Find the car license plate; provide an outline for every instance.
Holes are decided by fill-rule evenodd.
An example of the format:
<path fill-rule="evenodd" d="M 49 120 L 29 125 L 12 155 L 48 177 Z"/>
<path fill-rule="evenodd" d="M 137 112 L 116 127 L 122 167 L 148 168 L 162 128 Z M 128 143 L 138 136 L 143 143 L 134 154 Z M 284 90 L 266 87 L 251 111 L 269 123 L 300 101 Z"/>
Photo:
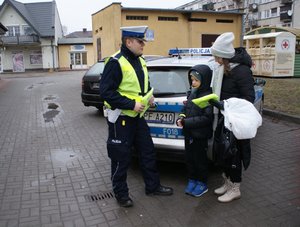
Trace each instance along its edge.
<path fill-rule="evenodd" d="M 93 83 L 92 86 L 93 89 L 99 89 L 99 83 Z"/>
<path fill-rule="evenodd" d="M 175 118 L 175 113 L 173 112 L 158 112 L 146 111 L 144 115 L 145 120 L 150 123 L 168 124 L 174 124 Z"/>

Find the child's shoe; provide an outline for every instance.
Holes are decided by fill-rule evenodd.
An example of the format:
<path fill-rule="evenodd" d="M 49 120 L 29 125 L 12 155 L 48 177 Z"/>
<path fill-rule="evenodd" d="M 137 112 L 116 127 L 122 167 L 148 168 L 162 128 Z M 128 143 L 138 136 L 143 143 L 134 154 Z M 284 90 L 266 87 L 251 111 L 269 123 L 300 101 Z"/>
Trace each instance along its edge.
<path fill-rule="evenodd" d="M 206 184 L 202 182 L 198 181 L 196 182 L 196 186 L 192 192 L 192 195 L 196 197 L 199 197 L 205 193 L 208 192 L 208 189 Z"/>
<path fill-rule="evenodd" d="M 191 195 L 192 195 L 192 193 L 195 187 L 196 187 L 196 182 L 198 181 L 191 179 L 190 180 L 189 178 L 188 183 L 185 189 L 185 193 Z"/>

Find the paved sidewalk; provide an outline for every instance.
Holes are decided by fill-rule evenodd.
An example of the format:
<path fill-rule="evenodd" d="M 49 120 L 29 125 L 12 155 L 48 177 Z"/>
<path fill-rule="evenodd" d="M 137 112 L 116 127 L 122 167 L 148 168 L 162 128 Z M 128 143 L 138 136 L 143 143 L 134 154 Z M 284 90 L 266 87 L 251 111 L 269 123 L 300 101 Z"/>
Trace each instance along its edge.
<path fill-rule="evenodd" d="M 106 148 L 107 129 L 105 120 L 96 109 L 84 107 L 80 100 L 81 78 L 84 72 L 61 72 L 43 76 L 29 76 L 25 78 L 6 78 L 0 81 L 0 128 L 0 226 L 52 227 L 69 226 L 150 226 L 179 226 L 287 226 L 296 227 L 300 226 L 300 124 L 265 116 L 261 127 L 252 143 L 252 159 L 250 167 L 243 175 L 243 181 L 241 186 L 242 198 L 228 204 L 219 203 L 212 190 L 221 184 L 220 171 L 216 168 L 211 169 L 208 182 L 209 192 L 199 198 L 194 198 L 183 193 L 186 182 L 186 170 L 184 164 L 159 162 L 159 166 L 162 184 L 173 186 L 176 192 L 172 197 L 145 196 L 144 185 L 138 165 L 134 162 L 128 174 L 130 193 L 134 201 L 134 207 L 127 209 L 119 207 L 113 197 L 110 179 L 110 161 L 107 157 Z"/>

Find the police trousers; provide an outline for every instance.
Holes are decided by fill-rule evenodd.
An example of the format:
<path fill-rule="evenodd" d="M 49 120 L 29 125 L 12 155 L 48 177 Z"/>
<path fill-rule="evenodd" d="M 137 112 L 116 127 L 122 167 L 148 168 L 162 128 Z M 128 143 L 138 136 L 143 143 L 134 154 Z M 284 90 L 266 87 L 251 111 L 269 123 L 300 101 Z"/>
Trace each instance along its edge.
<path fill-rule="evenodd" d="M 156 157 L 153 142 L 150 134 L 150 130 L 144 118 L 137 117 L 119 116 L 115 123 L 108 122 L 109 133 L 107 143 L 107 147 L 108 155 L 111 160 L 111 178 L 113 189 L 116 199 L 128 198 L 129 194 L 129 191 L 127 183 L 127 171 L 130 165 L 132 148 L 136 150 L 139 156 L 139 161 L 145 185 L 145 192 L 148 193 L 154 192 L 160 185 L 159 175 L 156 164 Z"/>

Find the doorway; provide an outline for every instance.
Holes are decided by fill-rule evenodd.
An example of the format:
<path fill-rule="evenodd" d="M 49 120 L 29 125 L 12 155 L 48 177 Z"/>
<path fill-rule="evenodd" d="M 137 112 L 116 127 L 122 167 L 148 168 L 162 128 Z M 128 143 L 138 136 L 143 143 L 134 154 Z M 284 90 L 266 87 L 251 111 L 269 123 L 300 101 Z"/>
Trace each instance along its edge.
<path fill-rule="evenodd" d="M 213 44 L 216 39 L 219 35 L 220 34 L 203 34 L 202 37 L 202 48 L 206 48 L 206 47 L 210 48 Z"/>
<path fill-rule="evenodd" d="M 87 53 L 85 52 L 72 52 L 74 53 L 70 53 L 70 59 L 71 65 L 71 69 L 80 69 L 87 68 Z"/>

